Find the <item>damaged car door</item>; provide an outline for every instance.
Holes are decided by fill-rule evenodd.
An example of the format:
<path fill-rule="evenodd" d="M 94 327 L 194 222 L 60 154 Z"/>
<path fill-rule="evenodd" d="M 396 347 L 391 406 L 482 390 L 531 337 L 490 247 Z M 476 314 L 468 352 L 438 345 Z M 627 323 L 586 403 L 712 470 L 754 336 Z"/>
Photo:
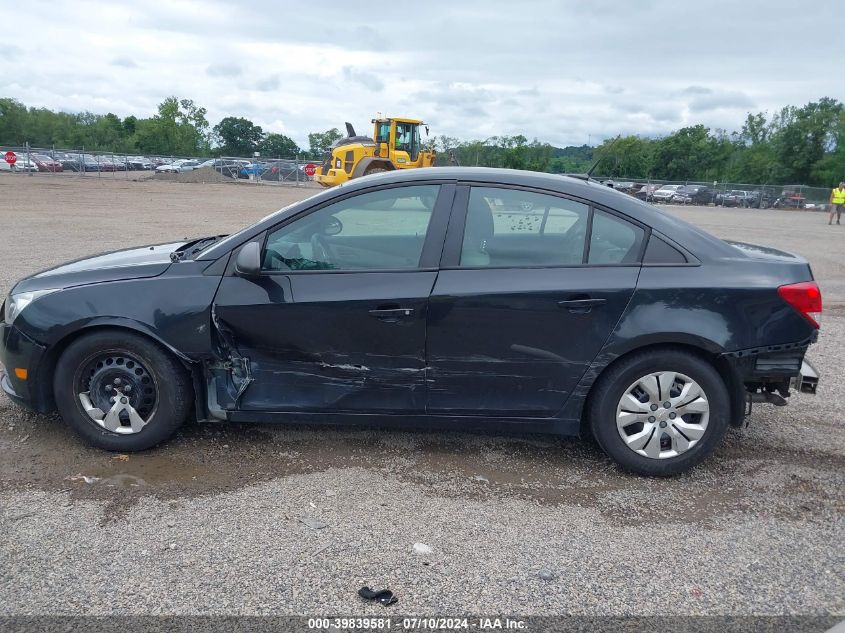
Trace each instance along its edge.
<path fill-rule="evenodd" d="M 454 185 L 417 184 L 357 192 L 338 201 L 302 213 L 265 232 L 263 238 L 242 247 L 255 250 L 256 271 L 232 271 L 224 276 L 214 302 L 213 313 L 223 346 L 229 348 L 231 364 L 221 363 L 212 378 L 210 397 L 219 408 L 252 412 L 423 412 L 425 405 L 425 342 L 428 299 L 435 281 Z"/>
<path fill-rule="evenodd" d="M 428 336 L 428 413 L 522 417 L 550 417 L 559 412 L 617 323 L 636 286 L 645 236 L 645 228 L 617 215 L 562 196 L 502 187 L 459 187 L 440 271 L 430 302 Z"/>

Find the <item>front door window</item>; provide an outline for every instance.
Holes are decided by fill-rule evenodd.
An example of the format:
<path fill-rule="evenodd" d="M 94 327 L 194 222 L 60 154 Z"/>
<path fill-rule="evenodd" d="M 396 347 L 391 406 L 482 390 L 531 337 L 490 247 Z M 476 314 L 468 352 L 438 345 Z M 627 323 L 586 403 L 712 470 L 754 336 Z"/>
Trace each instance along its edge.
<path fill-rule="evenodd" d="M 376 191 L 352 197 L 319 209 L 274 231 L 268 238 L 263 258 L 263 270 L 268 271 L 327 270 L 392 270 L 418 267 L 431 216 L 439 190 L 439 185 L 417 185 Z"/>

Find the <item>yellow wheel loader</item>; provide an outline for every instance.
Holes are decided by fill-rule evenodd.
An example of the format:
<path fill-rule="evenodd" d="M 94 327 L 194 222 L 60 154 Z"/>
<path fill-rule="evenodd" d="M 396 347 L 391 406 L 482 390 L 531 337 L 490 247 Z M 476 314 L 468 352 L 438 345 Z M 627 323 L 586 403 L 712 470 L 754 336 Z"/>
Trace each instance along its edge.
<path fill-rule="evenodd" d="M 356 136 L 354 129 L 350 123 L 346 123 L 347 137 L 337 140 L 331 147 L 322 165 L 317 171 L 315 179 L 318 183 L 326 187 L 331 187 L 361 176 L 379 172 L 401 169 L 407 169 L 433 166 L 435 161 L 435 151 L 422 149 L 420 127 L 424 126 L 428 135 L 428 128 L 421 120 L 402 118 L 380 118 L 372 120 L 374 127 L 373 137 Z"/>

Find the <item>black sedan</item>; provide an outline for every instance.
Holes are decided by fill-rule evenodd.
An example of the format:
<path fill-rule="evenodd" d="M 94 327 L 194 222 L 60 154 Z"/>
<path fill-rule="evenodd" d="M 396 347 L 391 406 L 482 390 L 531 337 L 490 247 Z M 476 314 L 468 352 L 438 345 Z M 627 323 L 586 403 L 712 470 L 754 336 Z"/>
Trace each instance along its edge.
<path fill-rule="evenodd" d="M 751 402 L 783 404 L 791 388 L 815 389 L 815 378 L 803 355 L 818 333 L 822 299 L 806 260 L 774 249 L 722 241 L 650 205 L 589 180 L 519 171 L 439 167 L 363 177 L 290 206 L 233 235 L 131 249 L 69 263 L 19 281 L 5 302 L 0 353 L 2 389 L 14 400 L 44 413 L 57 409 L 69 425 L 92 444 L 113 451 L 142 451 L 170 437 L 191 412 L 201 421 L 413 423 L 484 429 L 509 424 L 522 430 L 593 436 L 608 455 L 627 468 L 646 474 L 673 474 L 695 465 L 713 450 L 729 426 L 740 426 Z"/>

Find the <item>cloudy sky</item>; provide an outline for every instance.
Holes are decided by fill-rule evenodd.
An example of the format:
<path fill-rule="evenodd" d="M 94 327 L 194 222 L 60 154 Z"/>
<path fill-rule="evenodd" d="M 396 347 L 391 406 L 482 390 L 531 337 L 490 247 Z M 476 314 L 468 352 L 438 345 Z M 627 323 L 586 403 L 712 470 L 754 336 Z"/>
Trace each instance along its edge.
<path fill-rule="evenodd" d="M 190 98 L 207 108 L 212 125 L 226 115 L 245 116 L 269 131 L 285 133 L 306 147 L 308 132 L 343 126 L 346 119 L 367 133 L 375 113 L 425 118 L 434 134 L 480 139 L 499 134 L 523 134 L 558 145 L 593 143 L 620 133 L 660 135 L 690 122 L 737 130 L 748 111 L 775 110 L 787 104 L 799 105 L 826 95 L 845 101 L 845 38 L 830 26 L 841 19 L 841 0 L 802 2 L 775 0 L 692 1 L 688 0 L 461 0 L 416 2 L 238 2 L 230 0 L 168 0 L 130 4 L 112 0 L 5 0 L 0 9 L 4 24 L 0 57 L 0 96 L 12 96 L 27 104 L 65 110 L 149 116 L 166 95 Z"/>

